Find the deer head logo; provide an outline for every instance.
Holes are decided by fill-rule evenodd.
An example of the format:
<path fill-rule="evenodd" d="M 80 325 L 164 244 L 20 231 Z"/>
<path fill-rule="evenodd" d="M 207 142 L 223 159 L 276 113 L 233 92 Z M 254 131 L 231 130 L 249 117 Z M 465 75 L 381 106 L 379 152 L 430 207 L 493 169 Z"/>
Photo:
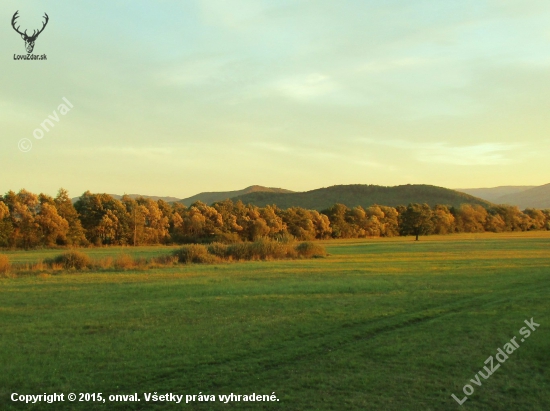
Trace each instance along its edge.
<path fill-rule="evenodd" d="M 24 32 L 19 31 L 19 26 L 15 27 L 16 20 L 19 16 L 17 11 L 13 16 L 11 24 L 15 31 L 20 34 L 25 42 L 25 46 L 28 54 L 32 53 L 34 48 L 35 42 L 40 33 L 44 30 L 49 20 L 48 14 L 44 13 L 45 22 L 43 22 L 43 27 L 39 30 L 34 30 L 31 36 L 27 35 L 27 30 Z"/>

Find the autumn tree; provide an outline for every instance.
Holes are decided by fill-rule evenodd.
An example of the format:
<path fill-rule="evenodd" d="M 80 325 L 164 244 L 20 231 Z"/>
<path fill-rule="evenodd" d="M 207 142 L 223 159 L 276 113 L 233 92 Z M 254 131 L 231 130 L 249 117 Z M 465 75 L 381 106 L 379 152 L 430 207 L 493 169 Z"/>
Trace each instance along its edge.
<path fill-rule="evenodd" d="M 0 201 L 0 220 L 4 220 L 3 219 L 8 217 L 9 215 L 9 209 L 6 204 L 2 201 Z"/>
<path fill-rule="evenodd" d="M 312 216 L 312 214 L 308 210 L 298 207 L 292 207 L 282 212 L 282 219 L 287 228 L 287 232 L 300 240 L 312 240 L 316 238 L 316 231 Z"/>
<path fill-rule="evenodd" d="M 455 218 L 457 231 L 469 233 L 484 232 L 488 214 L 486 209 L 480 205 L 462 204 L 459 209 L 455 210 Z"/>
<path fill-rule="evenodd" d="M 485 231 L 493 232 L 497 233 L 505 231 L 507 229 L 505 221 L 502 218 L 498 213 L 488 213 L 485 224 Z"/>
<path fill-rule="evenodd" d="M 546 230 L 550 230 L 550 209 L 544 209 L 540 211 L 544 214 L 545 218 L 545 224 L 544 229 Z"/>
<path fill-rule="evenodd" d="M 433 214 L 429 204 L 418 204 L 409 204 L 405 210 L 400 216 L 400 223 L 401 235 L 416 235 L 416 241 L 418 241 L 420 235 L 430 234 L 433 226 L 432 218 Z"/>
<path fill-rule="evenodd" d="M 199 201 L 197 201 L 185 210 L 183 218 L 183 228 L 184 234 L 188 237 L 201 238 L 214 238 L 220 231 L 223 226 L 223 218 L 216 208 L 207 205 Z"/>
<path fill-rule="evenodd" d="M 100 223 L 105 213 L 104 207 L 103 207 L 101 195 L 97 194 L 93 194 L 89 191 L 87 191 L 75 202 L 74 206 L 80 217 L 81 224 L 85 231 L 87 240 L 96 245 L 101 245 L 101 235 L 98 231 Z"/>
<path fill-rule="evenodd" d="M 358 206 L 346 211 L 343 216 L 344 220 L 347 224 L 348 228 L 348 236 L 353 237 L 358 237 L 360 238 L 368 236 L 379 236 L 380 232 L 379 231 L 380 225 L 376 216 L 368 216 L 365 210 L 360 206 Z"/>
<path fill-rule="evenodd" d="M 101 244 L 117 244 L 117 234 L 120 230 L 118 217 L 108 208 L 99 223 L 97 228 L 97 232 L 101 240 Z"/>
<path fill-rule="evenodd" d="M 173 212 L 172 208 L 169 203 L 159 198 L 156 203 L 161 213 L 163 220 L 166 224 L 165 224 L 163 229 L 166 232 L 162 236 L 162 243 L 166 244 L 172 241 L 170 233 L 173 226 L 174 219 L 173 218 Z"/>
<path fill-rule="evenodd" d="M 505 224 L 505 231 L 527 231 L 532 224 L 531 218 L 527 215 L 520 211 L 517 206 L 501 205 L 497 205 L 489 208 L 488 212 L 493 215 L 499 215 Z"/>
<path fill-rule="evenodd" d="M 176 242 L 181 242 L 184 235 L 184 218 L 186 211 L 187 207 L 181 203 L 177 202 L 172 204 L 171 211 L 170 226 L 169 230 L 171 235 L 172 240 Z"/>
<path fill-rule="evenodd" d="M 311 221 L 312 221 L 315 232 L 315 239 L 324 239 L 331 238 L 332 234 L 332 228 L 328 216 L 315 210 L 310 210 L 309 212 Z"/>
<path fill-rule="evenodd" d="M 17 194 L 10 190 L 4 197 L 4 203 L 8 206 L 9 212 L 9 216 L 12 227 L 10 239 L 8 241 L 11 246 L 18 246 L 27 249 L 36 246 L 39 241 L 38 225 L 36 221 L 36 216 L 39 204 L 38 197 L 34 194 L 22 189 Z"/>
<path fill-rule="evenodd" d="M 158 203 L 151 199 L 139 197 L 137 200 L 138 205 L 142 207 L 142 211 L 145 218 L 144 225 L 143 242 L 147 244 L 159 244 L 165 242 L 169 235 L 168 229 L 169 227 L 169 217 L 165 216 L 160 208 L 159 209 Z"/>
<path fill-rule="evenodd" d="M 8 206 L 3 202 L 0 197 L 0 247 L 9 247 L 9 240 L 12 234 L 13 228 L 9 216 L 10 215 Z"/>
<path fill-rule="evenodd" d="M 222 219 L 222 225 L 219 229 L 215 240 L 226 243 L 233 243 L 242 241 L 242 237 L 247 235 L 245 229 L 247 225 L 246 216 L 246 210 L 243 203 L 240 201 L 234 204 L 232 200 L 229 199 L 217 202 L 212 205 L 220 215 Z M 236 221 L 238 220 L 242 223 L 240 224 Z"/>
<path fill-rule="evenodd" d="M 433 227 L 432 229 L 434 234 L 448 234 L 454 231 L 455 218 L 452 214 L 448 207 L 444 205 L 437 205 L 433 208 L 432 217 L 432 223 Z"/>
<path fill-rule="evenodd" d="M 398 212 L 396 208 L 388 206 L 377 206 L 385 216 L 380 220 L 381 224 L 381 235 L 385 237 L 391 237 L 399 235 L 399 225 Z M 367 214 L 369 214 L 370 206 L 367 210 Z"/>
<path fill-rule="evenodd" d="M 127 220 L 127 236 L 128 244 L 135 246 L 143 243 L 146 221 L 147 208 L 145 206 L 141 205 L 135 200 L 128 195 L 124 195 L 121 200 L 124 207 Z"/>
<path fill-rule="evenodd" d="M 530 223 L 527 229 L 530 230 L 541 230 L 546 229 L 547 222 L 547 218 L 543 211 L 537 209 L 529 208 L 522 212 L 529 218 Z"/>
<path fill-rule="evenodd" d="M 130 217 L 124 204 L 120 201 L 107 194 L 92 194 L 87 190 L 74 205 L 74 207 L 80 216 L 81 223 L 85 231 L 87 240 L 96 245 L 100 245 L 105 243 L 114 244 L 127 244 L 131 236 Z M 105 236 L 105 228 L 110 225 L 114 231 L 113 236 Z M 111 215 L 104 217 L 110 209 Z M 116 216 L 116 225 L 115 220 L 112 216 Z"/>
<path fill-rule="evenodd" d="M 264 220 L 266 224 L 269 229 L 268 236 L 272 237 L 286 230 L 286 225 L 285 225 L 281 216 L 281 210 L 275 205 L 268 205 L 265 207 L 260 209 L 260 217 Z"/>
<path fill-rule="evenodd" d="M 53 200 L 50 196 L 45 198 L 41 195 L 40 202 L 39 211 L 35 219 L 40 235 L 40 240 L 42 244 L 49 247 L 60 244 L 66 243 L 66 236 L 69 230 L 69 224 L 63 217 L 59 216 Z"/>
<path fill-rule="evenodd" d="M 65 219 L 69 224 L 69 228 L 66 237 L 66 245 L 85 245 L 87 242 L 84 231 L 78 213 L 75 208 L 70 197 L 69 196 L 67 190 L 60 188 L 54 200 L 58 215 Z"/>
<path fill-rule="evenodd" d="M 352 238 L 354 233 L 354 227 L 350 224 L 349 215 L 350 209 L 346 206 L 342 204 L 336 204 L 331 207 L 323 212 L 326 216 L 327 215 L 330 221 L 332 229 L 332 234 L 334 238 Z"/>

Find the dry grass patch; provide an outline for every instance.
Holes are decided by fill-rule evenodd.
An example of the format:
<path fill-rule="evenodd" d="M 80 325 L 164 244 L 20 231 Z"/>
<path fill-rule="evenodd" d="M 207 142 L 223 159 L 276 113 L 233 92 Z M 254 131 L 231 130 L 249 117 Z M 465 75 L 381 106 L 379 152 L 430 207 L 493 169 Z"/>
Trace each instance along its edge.
<path fill-rule="evenodd" d="M 11 269 L 11 265 L 8 256 L 1 254 L 0 255 L 0 277 L 10 277 Z"/>
<path fill-rule="evenodd" d="M 127 254 L 121 254 L 117 256 L 117 257 L 114 261 L 114 267 L 118 270 L 123 270 L 135 268 L 137 266 L 137 262 L 135 261 L 133 257 Z"/>

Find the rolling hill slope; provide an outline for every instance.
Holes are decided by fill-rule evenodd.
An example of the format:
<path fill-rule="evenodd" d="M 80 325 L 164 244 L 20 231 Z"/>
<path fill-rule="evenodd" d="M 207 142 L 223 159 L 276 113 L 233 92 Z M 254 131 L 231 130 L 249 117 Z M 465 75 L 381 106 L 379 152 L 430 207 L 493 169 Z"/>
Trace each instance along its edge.
<path fill-rule="evenodd" d="M 485 188 L 480 188 L 458 189 L 455 190 L 461 192 L 495 203 L 499 203 L 500 202 L 499 198 L 506 195 L 512 195 L 537 187 L 535 186 L 497 186 L 499 187 Z"/>
<path fill-rule="evenodd" d="M 254 185 L 241 190 L 222 192 L 205 192 L 180 200 L 184 205 L 189 206 L 195 202 L 200 201 L 207 204 L 211 204 L 215 202 L 224 200 L 230 198 L 255 193 L 283 194 L 284 193 L 294 193 L 293 191 L 280 188 L 273 188 L 256 185 Z"/>
<path fill-rule="evenodd" d="M 391 187 L 372 185 L 338 185 L 326 188 L 322 188 L 305 192 L 285 193 L 256 192 L 232 197 L 234 201 L 239 200 L 262 207 L 271 204 L 275 204 L 281 208 L 286 208 L 297 206 L 309 209 L 323 210 L 337 203 L 341 203 L 351 207 L 360 205 L 366 207 L 376 204 L 392 206 L 405 205 L 412 203 L 427 203 L 432 206 L 436 204 L 442 204 L 454 206 L 459 206 L 464 203 L 477 204 L 484 206 L 489 206 L 490 202 L 450 189 L 428 185 L 404 185 Z"/>
<path fill-rule="evenodd" d="M 497 198 L 494 203 L 516 205 L 521 209 L 530 208 L 546 209 L 550 207 L 550 184 L 544 184 L 546 185 L 538 186 L 516 193 L 508 194 Z"/>

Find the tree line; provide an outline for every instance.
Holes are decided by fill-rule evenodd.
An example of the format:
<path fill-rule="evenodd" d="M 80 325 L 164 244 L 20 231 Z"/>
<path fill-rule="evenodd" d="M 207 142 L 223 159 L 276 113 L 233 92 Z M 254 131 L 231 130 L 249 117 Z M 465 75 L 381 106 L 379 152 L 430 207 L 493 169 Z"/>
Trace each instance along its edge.
<path fill-rule="evenodd" d="M 376 205 L 365 208 L 359 206 L 350 208 L 342 204 L 336 204 L 322 212 L 296 207 L 281 209 L 274 205 L 261 207 L 228 200 L 217 202 L 210 206 L 199 201 L 187 207 L 182 204 L 142 198 L 134 199 L 126 195 L 119 200 L 107 194 L 94 194 L 87 191 L 73 204 L 66 190 L 60 189 L 55 198 L 44 194 L 37 195 L 23 189 L 17 193 L 10 191 L 0 198 L 0 247 L 21 248 L 64 246 L 141 245 L 210 242 L 233 243 L 256 240 L 260 238 L 282 239 L 294 237 L 299 240 L 339 238 L 388 237 L 403 235 L 418 235 L 541 230 L 550 230 L 550 210 L 527 209 L 522 211 L 516 206 L 498 205 L 487 208 L 478 205 L 464 204 L 459 207 L 450 207 L 443 205 L 412 204 L 395 207 Z"/>

